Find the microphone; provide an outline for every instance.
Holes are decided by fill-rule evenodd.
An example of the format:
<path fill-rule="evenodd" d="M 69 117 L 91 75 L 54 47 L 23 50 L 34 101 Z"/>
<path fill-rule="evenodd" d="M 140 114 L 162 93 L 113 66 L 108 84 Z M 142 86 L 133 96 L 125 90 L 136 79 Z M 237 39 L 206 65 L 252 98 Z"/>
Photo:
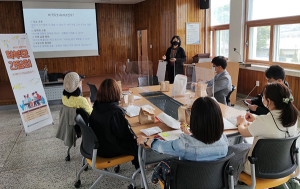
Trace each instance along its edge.
<path fill-rule="evenodd" d="M 240 56 L 240 62 L 237 63 L 244 63 L 242 60 L 241 54 L 235 49 L 237 48 L 233 48 L 235 52 L 239 54 Z"/>

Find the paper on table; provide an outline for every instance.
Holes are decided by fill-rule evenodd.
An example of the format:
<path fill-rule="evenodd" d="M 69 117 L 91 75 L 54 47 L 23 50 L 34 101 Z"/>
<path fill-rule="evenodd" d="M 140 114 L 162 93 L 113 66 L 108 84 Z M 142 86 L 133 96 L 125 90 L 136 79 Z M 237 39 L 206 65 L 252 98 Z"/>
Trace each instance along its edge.
<path fill-rule="evenodd" d="M 231 117 L 226 119 L 228 120 L 228 121 L 234 125 L 237 125 L 237 117 Z M 257 117 L 257 115 L 255 114 L 251 114 L 255 117 Z M 252 122 L 248 122 L 247 120 L 247 124 L 250 124 Z"/>
<path fill-rule="evenodd" d="M 134 100 L 138 100 L 142 98 L 142 97 L 134 95 Z"/>
<path fill-rule="evenodd" d="M 224 130 L 237 129 L 237 126 L 229 122 L 227 119 L 223 118 L 224 126 Z"/>
<path fill-rule="evenodd" d="M 174 140 L 178 139 L 180 134 L 183 133 L 180 129 L 178 130 L 170 131 L 157 134 L 160 136 L 165 140 L 168 141 L 170 140 Z"/>
<path fill-rule="evenodd" d="M 162 122 L 168 126 L 174 129 L 180 129 L 180 122 L 176 120 L 170 116 L 164 113 L 162 113 L 157 116 L 156 117 Z"/>
<path fill-rule="evenodd" d="M 138 116 L 139 115 L 140 107 L 138 106 L 131 105 L 123 109 L 127 110 L 126 111 L 126 115 L 128 115 L 130 117 Z"/>
<path fill-rule="evenodd" d="M 130 105 L 130 106 L 124 108 L 126 111 L 126 115 L 128 115 L 130 117 L 134 117 L 139 115 L 140 109 L 141 107 L 139 106 Z M 155 108 L 154 108 L 150 105 L 146 105 L 142 106 L 143 107 L 149 107 L 155 110 Z"/>
<path fill-rule="evenodd" d="M 153 127 L 145 129 L 141 129 L 140 131 L 142 132 L 147 136 L 153 135 L 159 133 L 163 131 L 157 126 L 156 126 L 154 127 Z"/>

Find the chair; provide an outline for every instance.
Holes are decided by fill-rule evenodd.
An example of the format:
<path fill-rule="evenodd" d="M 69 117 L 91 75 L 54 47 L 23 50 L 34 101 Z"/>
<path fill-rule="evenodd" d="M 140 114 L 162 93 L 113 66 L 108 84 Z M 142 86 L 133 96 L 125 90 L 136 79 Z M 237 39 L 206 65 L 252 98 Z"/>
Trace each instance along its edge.
<path fill-rule="evenodd" d="M 85 122 L 82 117 L 78 114 L 75 119 L 76 122 L 80 127 L 82 134 L 82 142 L 80 147 L 80 151 L 83 156 L 83 162 L 87 161 L 83 167 L 80 170 L 77 175 L 77 182 L 76 182 L 74 187 L 79 188 L 81 184 L 80 175 L 87 167 L 89 165 L 91 166 L 93 170 L 101 174 L 98 178 L 93 184 L 90 188 L 91 189 L 95 187 L 96 187 L 97 183 L 102 179 L 103 175 L 109 176 L 127 181 L 131 182 L 131 187 L 135 189 L 135 178 L 138 172 L 140 172 L 140 168 L 133 174 L 132 178 L 130 178 L 117 174 L 107 171 L 104 169 L 117 165 L 131 161 L 134 159 L 134 156 L 129 155 L 125 155 L 111 158 L 106 158 L 98 157 L 97 155 L 97 151 L 99 144 L 96 136 L 91 128 L 85 124 Z"/>
<path fill-rule="evenodd" d="M 287 185 L 285 184 L 289 179 L 294 177 L 299 176 L 299 167 L 296 166 L 300 164 L 298 148 L 296 146 L 296 142 L 300 134 L 296 135 L 297 136 L 287 138 L 279 139 L 260 139 L 256 144 L 253 150 L 252 155 L 248 157 L 251 164 L 251 176 L 243 172 L 240 174 L 239 180 L 243 182 L 249 186 L 236 186 L 236 188 L 245 188 L 250 189 L 259 188 L 272 188 L 284 184 L 284 187 L 288 189 Z"/>
<path fill-rule="evenodd" d="M 146 86 L 159 85 L 158 78 L 157 76 L 149 76 L 149 82 L 148 80 L 148 76 L 143 76 L 145 77 L 139 77 L 138 79 L 138 83 L 139 87 L 144 86 Z"/>
<path fill-rule="evenodd" d="M 230 100 L 230 96 L 235 89 L 236 91 L 236 86 L 232 85 L 232 89 L 228 94 L 226 97 L 226 102 L 228 106 L 231 106 Z"/>
<path fill-rule="evenodd" d="M 151 84 L 150 85 L 151 81 L 150 78 L 148 81 L 148 76 L 143 76 L 145 77 L 139 77 L 138 80 L 138 85 L 139 87 L 146 86 L 150 86 Z"/>
<path fill-rule="evenodd" d="M 153 85 L 159 85 L 158 78 L 157 76 L 153 76 Z"/>
<path fill-rule="evenodd" d="M 90 99 L 92 103 L 94 103 L 96 99 L 97 91 L 98 91 L 96 86 L 92 84 L 89 83 L 91 82 L 87 82 L 88 87 L 89 85 L 90 91 Z"/>
<path fill-rule="evenodd" d="M 213 189 L 222 188 L 233 188 L 233 167 L 229 166 L 230 160 L 235 154 L 233 153 L 219 160 L 213 161 L 207 161 L 197 162 L 174 160 L 171 163 L 171 169 L 170 173 L 167 177 L 165 188 L 170 189 L 168 188 L 175 189 L 187 189 L 210 188 L 215 188 Z M 229 174 L 231 180 L 229 185 L 228 178 Z"/>
<path fill-rule="evenodd" d="M 67 152 L 67 156 L 65 158 L 66 161 L 70 161 L 70 151 L 71 147 L 76 145 L 76 140 L 75 127 L 74 129 L 75 123 L 74 119 L 76 116 L 76 109 L 74 108 L 68 107 L 64 105 L 61 108 L 59 115 L 59 126 L 56 134 L 56 138 L 63 140 L 65 146 L 68 146 Z"/>

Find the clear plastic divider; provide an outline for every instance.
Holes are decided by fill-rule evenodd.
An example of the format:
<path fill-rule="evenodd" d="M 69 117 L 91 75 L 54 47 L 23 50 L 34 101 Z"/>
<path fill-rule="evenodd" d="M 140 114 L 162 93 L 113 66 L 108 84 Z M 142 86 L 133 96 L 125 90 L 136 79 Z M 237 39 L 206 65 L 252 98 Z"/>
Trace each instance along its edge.
<path fill-rule="evenodd" d="M 195 97 L 201 97 L 208 96 L 213 97 L 214 95 L 214 81 L 215 73 L 213 68 L 210 69 L 202 67 L 196 66 L 195 65 L 193 74 L 196 74 L 192 77 L 195 78 L 195 82 L 192 83 L 192 89 L 195 93 Z"/>
<path fill-rule="evenodd" d="M 139 87 L 142 93 L 143 92 L 147 92 L 149 91 L 149 87 L 151 84 L 151 80 L 153 80 L 153 65 L 151 61 L 149 61 L 147 57 L 139 57 L 138 61 L 119 62 L 115 64 L 115 80 L 117 81 L 121 81 L 122 88 L 126 88 L 126 89 L 130 88 Z M 152 75 L 148 74 L 151 73 Z"/>

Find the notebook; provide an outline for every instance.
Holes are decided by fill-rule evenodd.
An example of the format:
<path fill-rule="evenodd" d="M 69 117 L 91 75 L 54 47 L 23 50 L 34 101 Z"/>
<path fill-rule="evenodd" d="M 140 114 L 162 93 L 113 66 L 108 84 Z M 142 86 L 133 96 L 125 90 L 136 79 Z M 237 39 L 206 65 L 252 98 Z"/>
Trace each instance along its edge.
<path fill-rule="evenodd" d="M 178 139 L 180 134 L 183 133 L 180 129 L 178 130 L 176 130 L 164 132 L 157 134 L 164 139 L 166 141 L 174 140 Z"/>

